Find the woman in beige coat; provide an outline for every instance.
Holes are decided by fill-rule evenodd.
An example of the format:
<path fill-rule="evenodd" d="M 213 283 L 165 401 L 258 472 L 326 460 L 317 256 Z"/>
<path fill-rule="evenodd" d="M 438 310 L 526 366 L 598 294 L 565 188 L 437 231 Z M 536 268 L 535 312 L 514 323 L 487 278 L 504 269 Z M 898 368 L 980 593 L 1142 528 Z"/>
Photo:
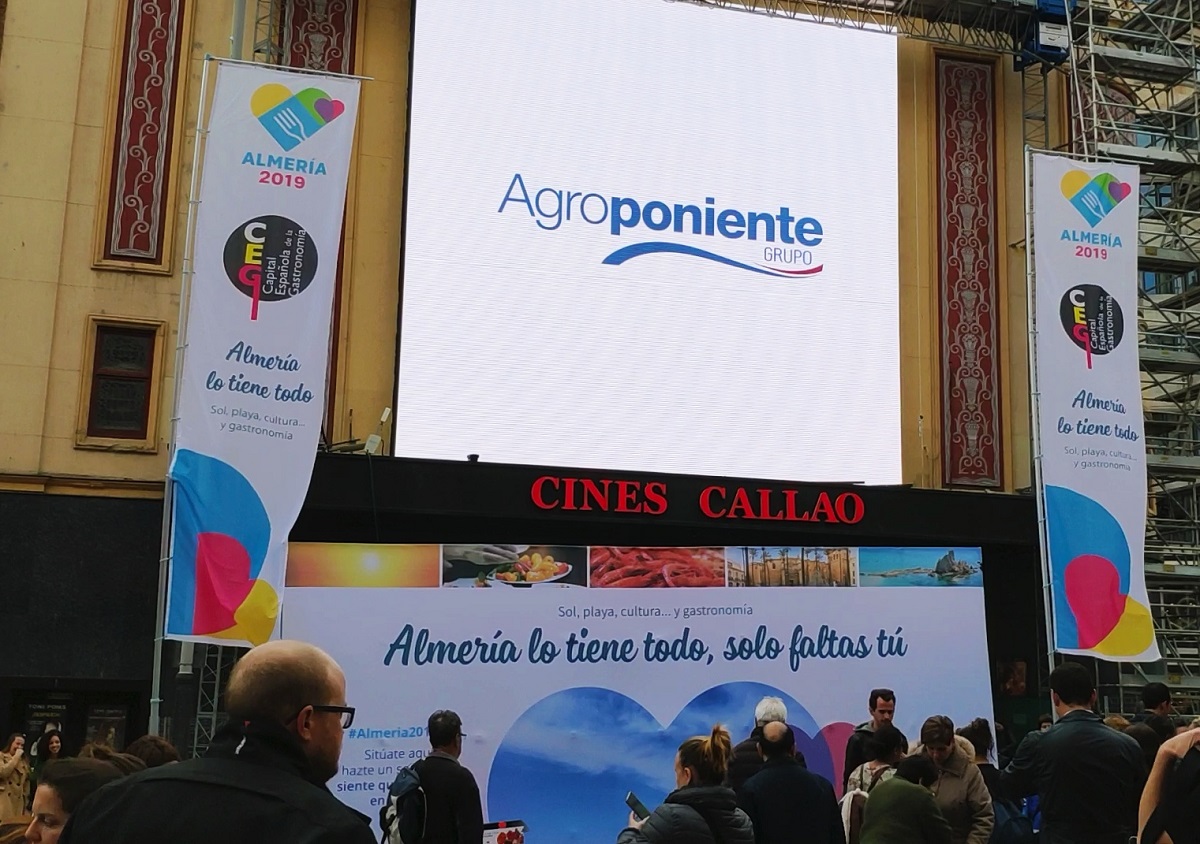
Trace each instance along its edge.
<path fill-rule="evenodd" d="M 994 824 L 994 811 L 991 798 L 979 769 L 973 761 L 974 749 L 967 740 L 955 735 L 953 722 L 947 716 L 931 716 L 922 727 L 918 751 L 930 757 L 938 768 L 938 778 L 932 789 L 936 803 L 951 827 L 953 844 L 988 844 Z"/>
<path fill-rule="evenodd" d="M 0 822 L 25 815 L 29 797 L 29 763 L 24 754 L 25 737 L 19 733 L 14 733 L 9 738 L 0 754 Z"/>

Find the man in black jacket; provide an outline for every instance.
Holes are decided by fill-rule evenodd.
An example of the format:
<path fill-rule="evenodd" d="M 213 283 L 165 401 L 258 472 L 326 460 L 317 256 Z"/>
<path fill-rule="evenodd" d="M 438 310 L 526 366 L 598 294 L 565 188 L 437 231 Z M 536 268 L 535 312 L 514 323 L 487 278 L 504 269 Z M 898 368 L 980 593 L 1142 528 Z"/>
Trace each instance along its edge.
<path fill-rule="evenodd" d="M 352 723 L 354 710 L 346 705 L 345 677 L 337 663 L 320 649 L 297 641 L 274 641 L 250 650 L 238 663 L 230 677 L 225 700 L 230 719 L 216 735 L 205 757 L 148 770 L 118 781 L 91 795 L 72 816 L 59 844 L 329 844 L 374 844 L 375 838 L 367 818 L 344 806 L 324 785 L 338 770 L 344 729 Z"/>
<path fill-rule="evenodd" d="M 432 749 L 431 754 L 415 765 L 426 800 L 425 834 L 420 844 L 481 844 L 483 835 L 483 820 L 480 793 L 472 773 L 458 762 L 462 751 L 462 721 L 454 711 L 441 710 L 432 714 L 428 721 L 428 735 Z"/>
<path fill-rule="evenodd" d="M 1040 844 L 1126 844 L 1137 831 L 1138 804 L 1148 774 L 1141 749 L 1134 739 L 1106 726 L 1099 715 L 1090 710 L 1097 697 L 1090 672 L 1080 664 L 1066 661 L 1049 675 L 1054 707 L 1059 719 L 1049 730 L 1027 734 L 1000 779 L 1005 793 L 1018 798 L 1037 793 L 1042 817 Z"/>
<path fill-rule="evenodd" d="M 764 768 L 746 781 L 739 796 L 739 805 L 750 818 L 754 826 L 756 844 L 845 844 L 844 827 L 832 784 L 820 776 L 805 769 L 794 758 L 795 740 L 793 730 L 782 722 L 772 722 L 763 727 L 758 746 L 764 761 Z"/>
<path fill-rule="evenodd" d="M 738 743 L 734 748 L 727 775 L 726 784 L 737 793 L 746 781 L 761 770 L 764 764 L 758 748 L 762 728 L 768 723 L 775 721 L 786 722 L 787 716 L 786 704 L 780 697 L 768 696 L 761 699 L 755 707 L 755 727 L 748 738 Z M 806 767 L 806 761 L 803 753 L 797 750 L 796 755 L 797 760 L 802 767 Z"/>
<path fill-rule="evenodd" d="M 1143 723 L 1156 716 L 1169 719 L 1173 713 L 1173 703 L 1170 688 L 1162 682 L 1150 682 L 1145 685 L 1141 692 L 1144 710 L 1131 718 L 1131 723 Z"/>
<path fill-rule="evenodd" d="M 849 739 L 846 747 L 842 786 L 845 791 L 850 774 L 861 765 L 869 760 L 866 750 L 866 743 L 872 733 L 885 723 L 892 723 L 895 712 L 895 694 L 891 689 L 883 688 L 871 689 L 869 697 L 869 711 L 872 719 L 857 726 Z"/>

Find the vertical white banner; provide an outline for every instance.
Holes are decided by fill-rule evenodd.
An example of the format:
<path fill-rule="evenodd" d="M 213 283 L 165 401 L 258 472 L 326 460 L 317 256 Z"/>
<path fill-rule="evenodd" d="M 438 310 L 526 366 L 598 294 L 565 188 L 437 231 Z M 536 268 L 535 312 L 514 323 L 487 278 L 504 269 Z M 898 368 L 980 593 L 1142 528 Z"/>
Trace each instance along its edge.
<path fill-rule="evenodd" d="M 358 79 L 291 73 L 263 66 L 220 64 L 212 104 L 196 217 L 192 276 L 174 458 L 169 473 L 174 482 L 172 545 L 165 630 L 167 638 L 255 645 L 270 638 L 279 614 L 289 535 L 308 488 L 323 416 L 332 306 L 359 89 Z"/>
<path fill-rule="evenodd" d="M 1033 245 L 1034 249 L 1037 400 L 1046 524 L 1043 553 L 1047 556 L 1053 595 L 1054 639 L 1058 651 L 1117 661 L 1151 661 L 1159 658 L 1145 586 L 1144 549 L 1147 483 L 1137 325 L 1137 246 L 1139 171 L 1134 165 L 1084 163 L 1057 156 L 1033 155 Z"/>

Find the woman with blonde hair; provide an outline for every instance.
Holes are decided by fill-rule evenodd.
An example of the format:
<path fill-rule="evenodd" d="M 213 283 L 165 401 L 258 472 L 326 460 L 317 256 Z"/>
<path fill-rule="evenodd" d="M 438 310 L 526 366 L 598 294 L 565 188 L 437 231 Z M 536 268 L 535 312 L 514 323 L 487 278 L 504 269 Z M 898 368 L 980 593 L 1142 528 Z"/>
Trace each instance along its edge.
<path fill-rule="evenodd" d="M 616 844 L 754 844 L 755 839 L 753 826 L 748 816 L 738 808 L 735 792 L 724 785 L 733 747 L 729 732 L 722 725 L 715 725 L 709 735 L 689 738 L 680 745 L 674 761 L 676 788 L 646 819 L 639 819 L 634 812 L 630 814 L 628 827 L 621 832 Z"/>
<path fill-rule="evenodd" d="M 29 801 L 29 782 L 30 766 L 24 751 L 25 737 L 22 733 L 12 733 L 0 751 L 0 821 L 7 821 L 24 815 Z"/>

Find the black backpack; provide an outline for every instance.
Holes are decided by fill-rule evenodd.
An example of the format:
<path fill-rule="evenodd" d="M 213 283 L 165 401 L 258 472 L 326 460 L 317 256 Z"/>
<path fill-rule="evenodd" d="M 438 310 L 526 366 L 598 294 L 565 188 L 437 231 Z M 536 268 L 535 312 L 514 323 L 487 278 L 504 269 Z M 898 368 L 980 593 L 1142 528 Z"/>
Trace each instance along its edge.
<path fill-rule="evenodd" d="M 1169 774 L 1163 787 L 1158 806 L 1154 809 L 1143 830 L 1140 840 L 1146 844 L 1156 844 L 1164 832 L 1169 834 L 1174 844 L 1200 844 L 1200 748 L 1193 748 L 1180 760 Z"/>
<path fill-rule="evenodd" d="M 1017 805 L 1007 800 L 994 800 L 995 825 L 988 844 L 1033 844 L 1036 839 L 1031 819 L 1025 816 Z"/>
<path fill-rule="evenodd" d="M 388 795 L 380 811 L 380 822 L 383 834 L 380 844 L 420 844 L 424 836 L 427 810 L 425 793 L 421 785 L 419 774 L 414 765 L 400 769 L 388 791 Z"/>

